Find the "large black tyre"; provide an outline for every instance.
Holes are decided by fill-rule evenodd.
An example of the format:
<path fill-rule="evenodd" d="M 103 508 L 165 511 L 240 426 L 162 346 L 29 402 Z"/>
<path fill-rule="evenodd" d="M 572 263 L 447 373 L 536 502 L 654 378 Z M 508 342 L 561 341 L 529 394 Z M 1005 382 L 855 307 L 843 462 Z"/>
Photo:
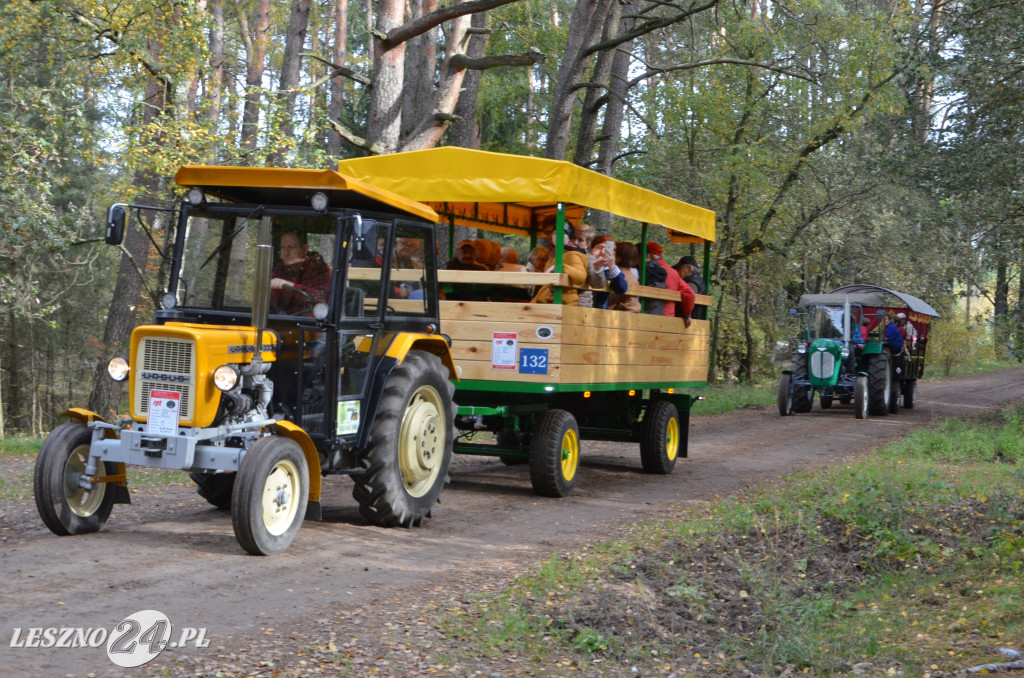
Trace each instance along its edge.
<path fill-rule="evenodd" d="M 802 413 L 811 412 L 813 404 L 813 390 L 808 386 L 795 386 L 793 389 L 792 404 L 792 412 Z M 792 375 L 792 379 L 800 379 L 807 380 L 809 377 L 808 362 L 808 357 L 806 353 L 794 353 L 791 363 Z"/>
<path fill-rule="evenodd" d="M 830 409 L 833 403 L 833 396 L 829 395 L 821 395 L 820 398 L 820 404 L 822 409 Z"/>
<path fill-rule="evenodd" d="M 860 419 L 867 419 L 869 413 L 868 400 L 869 402 L 868 387 L 868 377 L 860 375 L 855 378 L 854 395 L 853 400 L 855 408 L 855 418 Z"/>
<path fill-rule="evenodd" d="M 309 471 L 303 451 L 296 441 L 280 436 L 266 436 L 256 440 L 242 458 L 235 482 L 231 505 L 233 527 L 238 542 L 248 552 L 255 555 L 272 555 L 285 551 L 297 535 L 305 516 L 309 489 Z"/>
<path fill-rule="evenodd" d="M 365 471 L 354 477 L 353 496 L 359 504 L 361 514 L 372 523 L 383 526 L 418 526 L 431 512 L 447 482 L 455 435 L 455 406 L 452 399 L 454 389 L 447 370 L 436 355 L 412 349 L 389 376 L 370 431 L 368 448 L 362 460 Z"/>
<path fill-rule="evenodd" d="M 668 474 L 673 470 L 680 450 L 681 435 L 679 418 L 677 408 L 668 401 L 658 400 L 648 406 L 641 425 L 640 448 L 642 467 L 645 472 L 655 474 Z"/>
<path fill-rule="evenodd" d="M 779 415 L 784 416 L 791 415 L 793 407 L 792 388 L 792 375 L 788 373 L 783 373 L 780 377 L 778 386 L 777 399 L 777 404 Z"/>
<path fill-rule="evenodd" d="M 78 477 L 84 473 L 87 464 L 92 433 L 83 422 L 67 422 L 56 427 L 45 440 L 36 459 L 34 474 L 34 491 L 37 510 L 45 525 L 55 534 L 63 536 L 91 533 L 99 531 L 110 515 L 114 501 L 114 487 L 106 483 L 98 483 L 94 489 L 87 491 L 78 486 Z M 97 470 L 98 475 L 112 475 L 112 466 L 100 461 Z"/>
<path fill-rule="evenodd" d="M 222 510 L 231 510 L 232 496 L 237 473 L 210 473 L 192 472 L 188 475 L 197 484 L 197 493 L 215 508 Z"/>
<path fill-rule="evenodd" d="M 909 379 L 904 382 L 903 389 L 903 407 L 906 409 L 913 409 L 916 401 L 917 385 L 917 379 Z"/>
<path fill-rule="evenodd" d="M 888 351 L 870 356 L 868 363 L 868 407 L 870 415 L 879 416 L 887 415 L 889 408 L 889 398 L 892 390 L 891 385 L 892 377 L 890 367 L 890 356 Z"/>
<path fill-rule="evenodd" d="M 559 409 L 550 409 L 544 413 L 538 422 L 532 438 L 530 452 L 530 471 L 531 483 L 535 492 L 539 495 L 553 497 L 563 497 L 570 493 L 576 482 L 580 451 L 578 428 L 574 417 L 570 412 Z"/>

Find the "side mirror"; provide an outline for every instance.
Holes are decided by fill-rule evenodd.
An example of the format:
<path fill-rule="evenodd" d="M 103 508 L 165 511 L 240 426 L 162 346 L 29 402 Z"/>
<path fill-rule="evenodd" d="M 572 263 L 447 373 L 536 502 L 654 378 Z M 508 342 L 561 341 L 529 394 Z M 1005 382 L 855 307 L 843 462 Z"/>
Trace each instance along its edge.
<path fill-rule="evenodd" d="M 104 241 L 109 245 L 118 246 L 123 242 L 125 233 L 126 210 L 120 205 L 113 205 L 108 210 L 106 221 L 106 228 L 104 237 Z"/>
<path fill-rule="evenodd" d="M 369 219 L 364 219 L 357 214 L 352 217 L 353 234 L 352 243 L 352 258 L 357 259 L 373 259 L 376 251 L 376 233 L 378 224 L 375 220 Z"/>

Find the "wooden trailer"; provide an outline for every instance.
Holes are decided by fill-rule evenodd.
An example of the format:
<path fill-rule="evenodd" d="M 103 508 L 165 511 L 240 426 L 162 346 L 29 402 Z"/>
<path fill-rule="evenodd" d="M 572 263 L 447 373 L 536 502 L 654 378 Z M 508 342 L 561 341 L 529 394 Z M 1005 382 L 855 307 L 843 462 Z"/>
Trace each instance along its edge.
<path fill-rule="evenodd" d="M 438 281 L 449 297 L 478 297 L 482 300 L 440 300 L 440 332 L 449 337 L 459 378 L 455 388 L 460 436 L 455 452 L 498 456 L 508 464 L 529 462 L 533 488 L 542 495 L 565 496 L 576 483 L 582 440 L 609 440 L 640 443 L 642 469 L 656 473 L 670 473 L 678 457 L 686 455 L 689 412 L 697 390 L 707 385 L 709 321 L 695 318 L 687 328 L 681 318 L 561 304 L 563 290 L 573 287 L 563 271 L 563 226 L 567 220 L 577 226 L 588 210 L 601 210 L 641 225 L 641 243 L 653 239 L 692 246 L 674 256 L 698 249 L 706 261 L 714 238 L 715 213 L 564 162 L 455 148 L 443 148 L 340 162 L 338 171 L 431 206 L 445 221 L 452 244 L 456 225 L 523 237 L 533 246 L 543 225 L 555 222 L 554 272 L 544 273 L 438 270 Z M 553 284 L 554 304 L 486 301 L 490 289 Z M 641 284 L 628 290 L 642 299 L 678 301 L 680 293 Z M 495 443 L 477 441 L 481 431 L 493 431 Z M 712 298 L 699 295 L 695 303 L 707 309 Z M 398 281 L 404 273 L 396 269 L 390 278 Z"/>

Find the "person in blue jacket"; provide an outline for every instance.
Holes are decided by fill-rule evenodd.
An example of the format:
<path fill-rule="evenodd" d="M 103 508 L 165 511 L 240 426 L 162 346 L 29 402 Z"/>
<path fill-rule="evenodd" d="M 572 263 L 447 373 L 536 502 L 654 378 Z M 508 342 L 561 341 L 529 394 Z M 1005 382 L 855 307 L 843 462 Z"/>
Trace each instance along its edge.
<path fill-rule="evenodd" d="M 895 322 L 894 314 L 890 310 L 882 320 L 885 325 L 883 335 L 885 343 L 894 355 L 898 355 L 902 353 L 904 342 L 903 336 Z"/>

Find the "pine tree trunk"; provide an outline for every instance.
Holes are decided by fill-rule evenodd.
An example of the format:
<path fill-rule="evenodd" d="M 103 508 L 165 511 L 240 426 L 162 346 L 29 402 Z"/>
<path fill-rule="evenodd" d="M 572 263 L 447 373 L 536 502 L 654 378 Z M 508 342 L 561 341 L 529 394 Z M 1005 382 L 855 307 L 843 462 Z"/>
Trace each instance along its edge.
<path fill-rule="evenodd" d="M 304 48 L 306 35 L 308 29 L 311 0 L 293 0 L 286 35 L 279 80 L 275 116 L 279 123 L 280 139 L 292 139 L 294 127 L 293 114 L 301 72 L 301 54 Z M 274 149 L 268 162 L 273 166 L 280 166 L 284 161 L 284 150 L 279 143 Z"/>
<path fill-rule="evenodd" d="M 477 108 L 481 73 L 475 69 L 465 73 L 462 91 L 455 109 L 455 114 L 460 120 L 453 123 L 449 129 L 449 141 L 451 145 L 466 148 L 478 149 L 480 145 L 480 128 L 478 122 Z M 466 54 L 472 58 L 480 58 L 484 52 L 485 37 L 480 33 L 487 28 L 489 15 L 485 13 L 477 13 L 472 16 L 471 27 L 477 31 L 470 35 Z"/>
<path fill-rule="evenodd" d="M 258 143 L 258 133 L 266 55 L 269 39 L 271 0 L 257 0 L 255 23 L 251 35 L 244 14 L 240 16 L 243 37 L 247 47 L 246 82 L 245 102 L 243 111 L 240 140 L 241 146 L 248 151 L 255 151 Z"/>
<path fill-rule="evenodd" d="M 376 34 L 373 39 L 373 83 L 370 89 L 370 109 L 367 123 L 367 141 L 380 147 L 383 153 L 390 153 L 397 150 L 400 142 L 402 90 L 404 83 L 405 42 L 385 51 L 379 35 L 385 35 L 402 24 L 404 4 L 401 0 L 380 0 L 377 10 Z"/>
<path fill-rule="evenodd" d="M 332 60 L 335 65 L 346 66 L 347 52 L 348 0 L 336 0 L 334 15 L 334 33 L 332 55 Z M 340 76 L 332 79 L 330 85 L 330 92 L 329 115 L 331 119 L 341 121 L 344 108 L 344 78 Z M 341 137 L 332 127 L 328 133 L 328 152 L 334 159 L 341 156 Z"/>

